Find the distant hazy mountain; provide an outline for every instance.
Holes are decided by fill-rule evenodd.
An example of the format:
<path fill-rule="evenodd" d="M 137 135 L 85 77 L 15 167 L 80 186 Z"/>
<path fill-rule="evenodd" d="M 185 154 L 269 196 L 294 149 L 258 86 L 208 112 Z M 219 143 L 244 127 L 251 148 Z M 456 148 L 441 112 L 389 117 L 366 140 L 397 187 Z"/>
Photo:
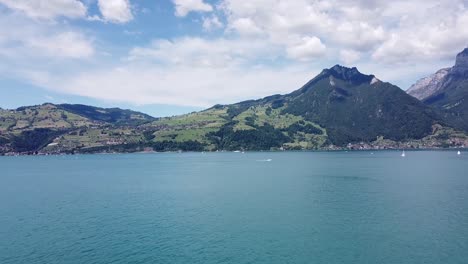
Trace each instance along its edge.
<path fill-rule="evenodd" d="M 468 136 L 452 128 L 456 122 L 447 122 L 445 113 L 423 103 L 392 84 L 381 81 L 373 75 L 362 74 L 356 69 L 337 65 L 326 69 L 299 89 L 287 95 L 275 95 L 256 100 L 251 100 L 229 105 L 217 105 L 206 110 L 179 116 L 157 119 L 142 113 L 114 108 L 107 109 L 83 105 L 61 105 L 45 104 L 40 106 L 22 107 L 15 110 L 0 110 L 0 153 L 34 153 L 119 152 L 151 150 L 161 151 L 244 150 L 305 149 L 376 148 L 407 148 L 448 147 L 468 145 Z M 462 71 L 455 67 L 450 70 L 452 75 L 460 76 Z"/>
<path fill-rule="evenodd" d="M 457 127 L 468 130 L 468 48 L 457 55 L 455 65 L 450 68 L 440 70 L 435 74 L 423 79 L 411 87 L 408 91 L 409 94 L 421 100 L 427 105 L 431 106 L 440 110 L 447 122 Z M 423 81 L 426 79 L 430 81 Z"/>

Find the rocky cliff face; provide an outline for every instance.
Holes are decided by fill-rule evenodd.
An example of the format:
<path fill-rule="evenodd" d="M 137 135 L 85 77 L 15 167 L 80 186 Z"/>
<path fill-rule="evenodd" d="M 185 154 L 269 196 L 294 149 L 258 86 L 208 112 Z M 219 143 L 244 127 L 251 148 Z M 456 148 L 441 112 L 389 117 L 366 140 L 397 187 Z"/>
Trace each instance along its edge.
<path fill-rule="evenodd" d="M 407 92 L 414 97 L 420 99 L 423 103 L 439 110 L 444 117 L 446 123 L 454 127 L 468 131 L 468 48 L 465 49 L 457 55 L 455 65 L 451 68 L 439 70 L 438 72 L 426 78 L 419 81 L 410 88 Z"/>
<path fill-rule="evenodd" d="M 420 79 L 407 90 L 408 94 L 420 100 L 423 100 L 440 90 L 443 85 L 445 78 L 450 71 L 451 68 L 444 68 L 427 77 Z"/>
<path fill-rule="evenodd" d="M 408 89 L 407 93 L 416 98 L 420 100 L 425 100 L 437 94 L 441 93 L 449 87 L 452 83 L 457 82 L 462 79 L 468 79 L 468 48 L 466 48 L 456 56 L 456 61 L 454 66 L 450 68 L 444 68 L 429 76 L 419 80 Z"/>
<path fill-rule="evenodd" d="M 468 78 L 468 48 L 467 48 L 457 55 L 456 60 L 455 66 L 451 68 L 450 74 L 455 75 L 455 76 L 452 77 L 461 77 Z"/>

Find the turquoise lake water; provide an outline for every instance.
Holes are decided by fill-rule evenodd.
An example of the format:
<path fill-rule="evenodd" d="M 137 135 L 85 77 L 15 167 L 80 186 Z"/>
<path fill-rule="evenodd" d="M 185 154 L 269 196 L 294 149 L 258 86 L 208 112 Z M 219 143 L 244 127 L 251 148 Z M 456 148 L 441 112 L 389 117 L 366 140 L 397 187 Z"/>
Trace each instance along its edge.
<path fill-rule="evenodd" d="M 327 264 L 344 263 L 394 264 L 415 263 L 468 264 L 468 153 L 457 156 L 455 151 L 433 151 L 407 152 L 403 159 L 398 151 L 381 152 L 322 152 L 186 153 L 98 155 L 23 157 L 0 157 L 0 263 L 167 263 L 171 264 L 186 263 L 322 263 Z"/>

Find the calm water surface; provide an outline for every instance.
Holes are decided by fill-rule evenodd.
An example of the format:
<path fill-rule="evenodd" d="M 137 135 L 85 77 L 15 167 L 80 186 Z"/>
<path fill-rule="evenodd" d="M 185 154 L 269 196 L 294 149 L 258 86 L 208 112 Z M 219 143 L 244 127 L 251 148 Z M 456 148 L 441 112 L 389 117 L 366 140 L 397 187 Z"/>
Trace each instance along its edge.
<path fill-rule="evenodd" d="M 188 153 L 27 157 L 0 157 L 0 263 L 170 263 L 269 263 L 357 263 L 382 264 L 423 263 L 468 264 L 468 152 L 458 156 L 454 151 L 428 152 L 407 152 L 406 158 L 400 157 L 399 152 L 332 152 L 248 153 Z"/>

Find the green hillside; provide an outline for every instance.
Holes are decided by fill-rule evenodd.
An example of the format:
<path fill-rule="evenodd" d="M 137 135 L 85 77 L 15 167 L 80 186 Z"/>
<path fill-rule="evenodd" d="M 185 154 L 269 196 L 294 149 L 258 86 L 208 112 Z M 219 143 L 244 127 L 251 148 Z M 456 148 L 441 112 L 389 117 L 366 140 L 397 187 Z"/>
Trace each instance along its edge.
<path fill-rule="evenodd" d="M 442 114 L 407 94 L 398 87 L 378 80 L 375 76 L 362 74 L 355 68 L 348 68 L 337 65 L 325 70 L 298 90 L 286 95 L 275 95 L 256 100 L 251 100 L 229 105 L 217 105 L 203 111 L 177 116 L 157 119 L 142 113 L 116 108 L 108 109 L 82 105 L 60 105 L 46 104 L 38 106 L 22 107 L 15 110 L 0 110 L 0 153 L 6 154 L 25 153 L 84 153 L 103 152 L 168 151 L 262 150 L 339 149 L 349 148 L 358 149 L 458 147 L 468 145 L 468 138 L 465 134 L 451 127 Z"/>
<path fill-rule="evenodd" d="M 56 106 L 64 110 L 90 119 L 96 121 L 107 122 L 116 125 L 137 125 L 149 122 L 156 119 L 144 113 L 124 109 L 116 108 L 102 108 L 84 105 L 78 104 L 61 104 Z"/>
<path fill-rule="evenodd" d="M 362 74 L 355 68 L 346 68 L 337 65 L 330 69 L 325 70 L 299 90 L 286 96 L 284 100 L 289 106 L 283 112 L 302 116 L 307 120 L 314 122 L 326 128 L 331 142 L 338 145 L 342 145 L 350 142 L 363 141 L 368 142 L 374 140 L 379 136 L 394 140 L 418 139 L 430 134 L 432 125 L 439 121 L 437 114 L 432 110 L 394 85 L 378 80 L 375 76 Z"/>
<path fill-rule="evenodd" d="M 204 111 L 176 117 L 162 119 L 147 125 L 155 131 L 153 135 L 156 142 L 172 141 L 181 142 L 192 140 L 204 143 L 209 150 L 219 149 L 232 150 L 240 149 L 253 150 L 284 149 L 317 149 L 342 147 L 363 142 L 371 143 L 370 147 L 376 147 L 380 144 L 385 147 L 397 146 L 397 142 L 412 142 L 417 148 L 429 145 L 435 147 L 447 144 L 441 142 L 443 137 L 434 137 L 435 133 L 442 133 L 464 137 L 454 131 L 444 129 L 447 125 L 438 112 L 410 96 L 396 86 L 377 80 L 374 75 L 363 75 L 355 68 L 347 68 L 338 65 L 324 71 L 301 88 L 287 95 L 276 95 L 257 100 L 246 101 L 231 105 L 218 105 Z M 457 144 L 464 141 L 460 139 Z"/>
<path fill-rule="evenodd" d="M 79 151 L 83 148 L 101 147 L 132 143 L 141 143 L 143 137 L 142 133 L 135 124 L 143 123 L 144 118 L 146 118 L 145 122 L 149 122 L 155 118 L 150 119 L 143 115 L 136 114 L 130 115 L 128 113 L 138 113 L 127 110 L 121 110 L 125 113 L 119 114 L 117 109 L 110 110 L 86 106 L 86 109 L 93 110 L 101 115 L 97 117 L 88 113 L 84 114 L 76 109 L 69 108 L 70 105 L 62 105 L 44 104 L 39 106 L 21 107 L 15 110 L 0 110 L 0 153 L 11 152 L 36 152 L 40 151 L 51 152 L 66 152 Z M 107 113 L 112 113 L 119 118 L 110 119 L 103 120 Z M 122 125 L 127 123 L 127 127 Z M 72 111 L 65 110 L 72 109 Z"/>

